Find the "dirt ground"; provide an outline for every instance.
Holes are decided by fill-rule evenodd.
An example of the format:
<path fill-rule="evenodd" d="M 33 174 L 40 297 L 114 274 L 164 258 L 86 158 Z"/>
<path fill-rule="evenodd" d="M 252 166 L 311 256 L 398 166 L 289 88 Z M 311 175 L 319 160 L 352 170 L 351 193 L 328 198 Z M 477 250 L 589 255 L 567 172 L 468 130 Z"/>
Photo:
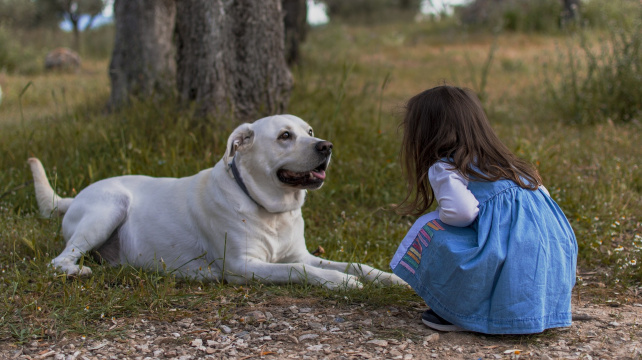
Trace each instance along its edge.
<path fill-rule="evenodd" d="M 162 322 L 141 318 L 108 321 L 106 330 L 123 329 L 123 336 L 111 338 L 83 338 L 79 336 L 64 336 L 57 341 L 35 341 L 22 345 L 7 343 L 0 344 L 0 359 L 198 359 L 457 359 L 642 359 L 642 330 L 640 326 L 642 307 L 636 296 L 633 300 L 599 302 L 595 300 L 574 298 L 574 323 L 570 328 L 549 330 L 541 334 L 526 336 L 491 336 L 472 333 L 442 333 L 433 331 L 420 324 L 420 315 L 424 308 L 399 309 L 392 307 L 374 309 L 365 305 L 339 305 L 319 299 L 296 299 L 276 297 L 261 303 L 235 308 L 227 319 L 214 324 L 204 316 L 178 317 L 172 322 Z"/>

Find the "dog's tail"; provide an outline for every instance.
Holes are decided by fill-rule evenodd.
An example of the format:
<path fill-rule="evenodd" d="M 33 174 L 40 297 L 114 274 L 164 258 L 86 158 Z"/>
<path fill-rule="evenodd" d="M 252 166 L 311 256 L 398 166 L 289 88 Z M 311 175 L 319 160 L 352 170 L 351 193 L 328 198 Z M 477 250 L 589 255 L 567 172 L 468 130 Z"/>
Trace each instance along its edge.
<path fill-rule="evenodd" d="M 33 175 L 36 197 L 40 213 L 44 217 L 49 218 L 55 216 L 62 216 L 67 211 L 73 200 L 73 198 L 62 198 L 55 193 L 48 180 L 43 166 L 37 158 L 29 158 L 28 161 Z"/>

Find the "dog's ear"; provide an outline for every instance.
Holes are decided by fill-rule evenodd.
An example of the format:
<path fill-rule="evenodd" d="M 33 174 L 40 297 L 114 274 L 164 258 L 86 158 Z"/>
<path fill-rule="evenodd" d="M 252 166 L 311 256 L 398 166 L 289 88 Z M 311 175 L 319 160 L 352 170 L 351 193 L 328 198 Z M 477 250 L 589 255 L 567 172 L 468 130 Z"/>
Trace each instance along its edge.
<path fill-rule="evenodd" d="M 254 139 L 254 132 L 251 127 L 251 124 L 246 123 L 239 126 L 232 132 L 228 139 L 226 150 L 224 157 L 225 163 L 229 165 L 232 161 L 237 151 L 242 151 L 249 148 L 252 144 Z"/>

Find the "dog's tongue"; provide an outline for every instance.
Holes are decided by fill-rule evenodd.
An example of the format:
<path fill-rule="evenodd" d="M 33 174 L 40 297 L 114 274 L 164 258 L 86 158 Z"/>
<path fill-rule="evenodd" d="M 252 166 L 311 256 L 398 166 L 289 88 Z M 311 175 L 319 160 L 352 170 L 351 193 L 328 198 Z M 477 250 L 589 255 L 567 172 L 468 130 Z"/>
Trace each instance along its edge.
<path fill-rule="evenodd" d="M 320 170 L 319 172 L 315 171 L 311 171 L 312 175 L 317 178 L 323 180 L 325 179 L 326 175 L 324 170 Z"/>

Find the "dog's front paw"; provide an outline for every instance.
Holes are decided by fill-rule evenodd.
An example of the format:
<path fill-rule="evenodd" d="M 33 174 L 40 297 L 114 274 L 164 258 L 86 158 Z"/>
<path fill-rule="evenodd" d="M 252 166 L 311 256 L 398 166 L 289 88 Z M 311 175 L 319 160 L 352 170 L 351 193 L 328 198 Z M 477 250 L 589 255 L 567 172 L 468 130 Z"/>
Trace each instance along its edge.
<path fill-rule="evenodd" d="M 383 272 L 381 271 L 375 270 L 363 276 L 370 281 L 377 284 L 388 285 L 397 285 L 408 286 L 408 284 L 402 279 L 396 275 L 392 273 Z"/>
<path fill-rule="evenodd" d="M 359 289 L 363 288 L 363 284 L 360 281 L 358 277 L 352 275 L 348 275 L 344 282 L 344 286 L 347 288 L 354 288 Z"/>
<path fill-rule="evenodd" d="M 54 259 L 51 263 L 51 266 L 63 272 L 69 276 L 73 276 L 86 277 L 91 275 L 92 271 L 89 267 L 85 266 L 80 266 L 75 264 L 71 264 L 64 262 L 59 262 Z"/>
<path fill-rule="evenodd" d="M 393 285 L 410 286 L 405 281 L 398 276 L 394 274 L 390 273 L 382 273 L 382 274 L 378 279 L 378 281 L 385 285 Z"/>
<path fill-rule="evenodd" d="M 342 288 L 346 288 L 359 289 L 363 288 L 363 284 L 360 282 L 358 277 L 351 275 L 345 275 L 343 281 L 336 282 L 332 282 L 328 281 L 323 284 L 326 288 L 333 290 L 337 290 Z"/>

